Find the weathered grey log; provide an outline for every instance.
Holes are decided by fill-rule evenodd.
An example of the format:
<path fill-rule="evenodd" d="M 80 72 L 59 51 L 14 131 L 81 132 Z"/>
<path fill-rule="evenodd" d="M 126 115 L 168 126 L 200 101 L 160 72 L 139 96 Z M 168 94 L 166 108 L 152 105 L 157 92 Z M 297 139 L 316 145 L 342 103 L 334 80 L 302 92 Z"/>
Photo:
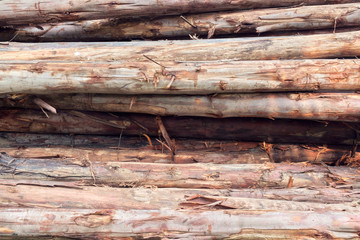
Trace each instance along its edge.
<path fill-rule="evenodd" d="M 355 26 L 360 26 L 360 3 L 352 3 L 350 4 L 343 4 L 312 6 L 303 6 L 295 8 L 267 9 L 250 11 L 226 12 L 187 15 L 182 18 L 178 16 L 174 17 L 165 17 L 154 19 L 123 22 L 123 20 L 107 19 L 46 24 L 35 26 L 16 28 L 16 33 L 10 33 L 4 40 L 9 40 L 16 34 L 16 41 L 89 41 L 133 39 L 148 39 L 182 37 L 192 34 L 196 34 L 202 38 L 206 37 L 210 38 L 214 35 L 226 35 L 231 34 L 275 32 L 282 31 L 303 30 L 330 29 L 335 32 L 337 28 Z"/>
<path fill-rule="evenodd" d="M 101 184 L 114 187 L 130 187 L 151 186 L 163 188 L 200 188 L 221 189 L 232 188 L 236 189 L 243 188 L 269 188 L 306 187 L 315 186 L 322 187 L 329 186 L 342 188 L 343 187 L 356 189 L 360 188 L 360 174 L 357 168 L 320 166 L 311 166 L 304 164 L 287 164 L 283 163 L 263 164 L 206 164 L 202 163 L 184 164 L 172 164 L 125 162 L 91 162 L 81 159 L 69 159 L 63 160 L 51 159 L 14 158 L 2 152 L 0 156 L 1 171 L 1 179 L 59 181 L 80 182 L 85 185 Z"/>
<path fill-rule="evenodd" d="M 253 239 L 266 238 L 285 239 L 338 238 L 349 239 L 358 237 L 358 227 L 360 223 L 359 211 L 273 211 L 215 210 L 176 210 L 169 209 L 157 210 L 142 210 L 66 209 L 26 208 L 17 208 L 13 209 L 0 209 L 1 233 L 6 236 L 20 235 L 25 236 L 58 236 L 84 239 L 95 238 L 104 238 L 129 237 L 140 238 L 159 237 L 169 239 L 197 239 L 201 238 L 237 239 L 242 238 Z"/>
<path fill-rule="evenodd" d="M 25 61 L 34 61 L 43 62 L 58 61 L 107 62 L 132 60 L 132 62 L 137 61 L 148 61 L 152 60 L 154 65 L 159 68 L 159 63 L 167 61 L 175 61 L 179 62 L 186 61 L 237 60 L 267 60 L 284 59 L 331 58 L 354 57 L 360 55 L 360 31 L 331 34 L 323 34 L 303 36 L 279 37 L 273 37 L 222 39 L 199 40 L 195 41 L 185 40 L 181 41 L 123 42 L 83 43 L 38 43 L 34 44 L 28 43 L 2 43 L 0 47 L 0 61 L 16 61 L 20 62 Z"/>
<path fill-rule="evenodd" d="M 164 0 L 158 1 L 153 0 L 144 2 L 140 0 L 115 0 L 98 0 L 94 1 L 78 0 L 69 1 L 65 0 L 60 0 L 56 2 L 28 0 L 13 1 L 9 0 L 1 0 L 0 5 L 2 11 L 0 15 L 0 26 L 26 25 L 53 22 L 70 21 L 88 19 L 96 19 L 118 17 L 124 18 L 145 16 L 149 17 L 175 14 L 176 15 L 191 12 L 206 12 L 236 9 L 247 9 L 268 7 L 291 6 L 302 4 L 320 4 L 345 3 L 358 2 L 355 0 L 287 0 L 265 1 L 256 0 L 246 1 L 210 0 L 212 1 L 192 1 L 172 0 L 168 1 Z"/>
<path fill-rule="evenodd" d="M 360 90 L 359 60 L 304 60 L 258 61 L 194 62 L 177 63 L 173 62 L 164 62 L 165 69 L 151 62 L 103 63 L 40 63 L 36 62 L 28 63 L 4 63 L 0 65 L 0 94 L 26 93 L 37 94 L 60 93 L 95 93 L 118 94 L 200 94 L 225 93 L 283 91 L 346 90 Z"/>
<path fill-rule="evenodd" d="M 140 113 L 164 116 L 195 116 L 220 118 L 239 117 L 254 117 L 274 119 L 278 118 L 335 121 L 360 122 L 360 95 L 355 93 L 269 93 L 267 94 L 234 94 L 210 96 L 189 96 L 181 95 L 177 96 L 165 95 L 132 96 L 116 95 L 87 95 L 83 94 L 61 95 L 45 95 L 41 98 L 56 109 L 62 109 L 91 111 L 114 112 Z M 29 99 L 26 101 L 20 101 L 17 106 L 28 108 L 39 108 Z M 0 101 L 0 106 L 9 106 L 6 100 Z"/>
<path fill-rule="evenodd" d="M 340 144 L 353 145 L 357 138 L 356 131 L 360 127 L 356 123 L 326 122 L 291 120 L 275 120 L 255 118 L 231 118 L 219 119 L 213 118 L 171 117 L 161 118 L 171 138 L 191 138 L 212 139 L 246 141 L 254 141 L 270 143 Z M 158 127 L 155 121 L 155 117 L 150 115 L 124 114 L 112 114 L 96 112 L 86 112 L 84 117 L 73 115 L 71 111 L 61 111 L 56 115 L 50 113 L 48 119 L 41 110 L 10 109 L 10 110 L 0 110 L 0 131 L 9 132 L 40 133 L 87 134 L 113 135 L 117 136 L 113 147 L 118 147 L 119 135 L 133 135 L 138 136 L 144 134 L 159 138 Z M 70 136 L 70 144 L 73 145 L 77 139 Z M 42 138 L 42 144 L 46 144 L 49 139 Z M 21 136 L 16 135 L 15 137 L 20 140 Z M 102 141 L 93 137 L 94 141 Z M 113 141 L 107 139 L 105 142 Z"/>

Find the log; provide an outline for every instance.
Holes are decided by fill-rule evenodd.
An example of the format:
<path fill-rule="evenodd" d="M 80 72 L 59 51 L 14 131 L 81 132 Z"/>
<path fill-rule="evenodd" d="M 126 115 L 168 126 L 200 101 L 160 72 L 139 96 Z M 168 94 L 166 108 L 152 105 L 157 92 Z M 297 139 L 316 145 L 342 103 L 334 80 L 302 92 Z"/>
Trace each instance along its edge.
<path fill-rule="evenodd" d="M 237 35 L 247 33 L 257 33 L 302 30 L 329 29 L 335 32 L 337 28 L 359 26 L 360 24 L 360 16 L 359 3 L 352 3 L 350 4 L 343 4 L 312 6 L 303 6 L 295 8 L 266 9 L 249 11 L 225 12 L 221 12 L 185 15 L 182 19 L 178 16 L 174 17 L 163 17 L 149 20 L 127 21 L 112 19 L 105 19 L 85 21 L 80 21 L 45 24 L 39 26 L 19 27 L 15 29 L 16 33 L 10 31 L 4 40 L 9 40 L 16 34 L 16 41 L 94 41 L 136 39 L 151 39 L 185 37 L 195 34 L 203 38 L 210 38 L 217 35 Z"/>
<path fill-rule="evenodd" d="M 273 163 L 269 164 L 214 164 L 204 163 L 182 164 L 143 163 L 133 162 L 89 162 L 82 159 L 71 159 L 61 160 L 49 158 L 45 159 L 15 158 L 1 152 L 0 159 L 2 179 L 26 180 L 30 183 L 38 180 L 77 182 L 86 185 L 101 185 L 115 187 L 134 187 L 147 186 L 163 188 L 198 188 L 221 189 L 232 188 L 236 189 L 245 188 L 268 188 L 309 187 L 313 186 L 320 187 L 328 186 L 353 189 L 359 189 L 360 174 L 357 168 L 320 166 L 311 166 L 304 164 Z"/>
<path fill-rule="evenodd" d="M 303 36 L 272 37 L 215 39 L 191 41 L 187 40 L 179 41 L 156 41 L 122 42 L 82 43 L 78 42 L 64 43 L 23 43 L 7 42 L 0 44 L 0 61 L 6 62 L 13 61 L 21 62 L 26 61 L 51 62 L 49 61 L 80 62 L 107 62 L 132 60 L 132 62 L 137 61 L 146 61 L 153 62 L 154 66 L 158 67 L 161 62 L 171 61 L 180 62 L 184 61 L 241 60 L 265 60 L 288 59 L 311 59 L 332 58 L 355 57 L 360 55 L 360 31 L 330 34 L 323 34 Z"/>
<path fill-rule="evenodd" d="M 316 4 L 347 3 L 358 2 L 354 0 L 290 0 L 262 1 L 258 0 L 244 1 L 211 0 L 206 2 L 197 0 L 195 1 L 168 0 L 156 1 L 154 0 L 145 2 L 137 0 L 126 1 L 122 0 L 111 1 L 107 0 L 88 1 L 84 0 L 74 0 L 70 2 L 65 0 L 60 0 L 55 3 L 42 0 L 38 1 L 30 0 L 20 0 L 15 2 L 10 0 L 2 0 L 0 6 L 2 10 L 0 17 L 0 26 L 29 25 L 42 23 L 57 22 L 91 19 L 111 18 L 118 17 L 122 18 L 141 17 L 150 17 L 168 15 L 177 15 L 192 12 L 206 12 L 237 9 L 246 9 L 270 7 L 293 6 L 300 4 L 305 4 L 309 5 Z"/>
<path fill-rule="evenodd" d="M 77 209 L 55 209 L 33 208 L 0 209 L 0 220 L 3 224 L 1 230 L 3 235 L 8 236 L 18 235 L 31 237 L 36 236 L 56 236 L 86 239 L 96 238 L 101 239 L 108 238 L 133 237 L 132 239 L 155 237 L 170 239 L 257 239 L 261 238 L 288 239 L 315 239 L 319 238 L 332 239 L 336 238 L 347 239 L 354 239 L 358 237 L 359 211 L 255 211 L 233 210 L 207 210 L 203 211 L 197 210 L 178 211 L 170 209 L 156 210 Z"/>
<path fill-rule="evenodd" d="M 275 120 L 255 118 L 227 118 L 223 119 L 209 118 L 175 117 L 166 117 L 162 119 L 167 130 L 171 138 L 186 138 L 211 139 L 266 142 L 271 143 L 339 144 L 352 145 L 356 142 L 357 137 L 356 132 L 359 127 L 357 123 L 325 122 L 320 122 L 300 120 Z M 74 115 L 72 111 L 59 111 L 57 115 L 49 114 L 49 119 L 40 111 L 25 109 L 12 109 L 8 110 L 0 110 L 0 131 L 7 132 L 42 133 L 85 134 L 113 135 L 117 136 L 113 147 L 118 147 L 119 135 L 133 135 L 138 136 L 144 134 L 154 137 L 159 137 L 158 128 L 154 116 L 146 115 L 140 115 L 112 114 L 96 112 L 85 112 L 83 116 Z M 76 139 L 70 135 L 70 142 L 72 146 Z M 43 144 L 47 144 L 48 139 L 42 139 Z M 111 144 L 114 140 L 105 140 Z M 98 137 L 94 141 L 98 142 L 100 138 Z M 19 135 L 14 136 L 19 139 Z"/>
<path fill-rule="evenodd" d="M 165 163 L 203 163 L 226 164 L 244 164 L 248 163 L 257 164 L 271 162 L 306 162 L 314 164 L 320 164 L 339 165 L 347 162 L 360 164 L 360 152 L 353 152 L 352 147 L 329 146 L 317 146 L 278 144 L 256 143 L 247 142 L 225 143 L 218 143 L 222 149 L 220 150 L 213 150 L 214 146 L 207 148 L 208 142 L 190 140 L 189 143 L 180 142 L 176 142 L 176 155 L 172 156 L 166 148 L 162 150 L 161 145 L 149 146 L 146 150 L 144 147 L 136 148 L 132 148 L 106 149 L 102 148 L 98 149 L 66 147 L 30 147 L 24 148 L 4 147 L 0 147 L 0 152 L 3 152 L 13 157 L 28 158 L 46 158 L 69 159 L 82 159 L 86 161 L 107 162 L 113 162 L 117 161 L 124 162 L 142 162 Z M 194 150 L 187 148 L 190 144 L 201 145 Z M 228 151 L 233 147 L 233 151 Z"/>
<path fill-rule="evenodd" d="M 41 98 L 56 109 L 113 112 L 139 113 L 163 116 L 191 116 L 221 118 L 240 117 L 253 117 L 275 119 L 281 118 L 286 119 L 298 119 L 331 121 L 360 122 L 360 95 L 356 93 L 271 93 L 264 94 L 226 94 L 211 96 L 185 96 L 160 95 L 136 96 L 114 95 L 101 95 L 97 94 L 91 95 L 82 94 L 62 95 L 46 95 Z M 26 101 L 20 102 L 17 106 L 28 108 L 38 108 L 31 98 Z M 5 107 L 9 107 L 5 100 L 0 101 L 0 106 Z"/>
<path fill-rule="evenodd" d="M 165 62 L 166 69 L 162 70 L 160 66 L 150 62 L 102 63 L 54 63 L 50 62 L 44 63 L 33 62 L 15 63 L 4 63 L 0 65 L 0 94 L 26 93 L 31 94 L 66 93 L 95 93 L 118 94 L 197 94 L 204 95 L 220 93 L 303 91 L 329 90 L 334 91 L 355 91 L 360 90 L 359 60 L 297 60 L 265 61 L 242 61 L 185 62 L 181 63 L 171 62 Z"/>
<path fill-rule="evenodd" d="M 172 209 L 199 209 L 204 210 L 209 209 L 232 209 L 276 211 L 282 210 L 291 211 L 327 210 L 337 211 L 342 210 L 351 211 L 356 210 L 356 203 L 360 195 L 359 191 L 346 189 L 318 188 L 306 189 L 308 188 L 270 189 L 252 189 L 252 194 L 246 189 L 191 189 L 163 188 L 152 189 L 150 188 L 117 188 L 95 187 L 76 185 L 70 186 L 65 183 L 58 182 L 56 186 L 52 186 L 52 182 L 40 181 L 33 185 L 28 185 L 27 181 L 0 180 L 0 208 L 33 207 L 39 207 L 55 209 L 60 207 L 64 209 L 78 208 L 85 209 L 95 209 L 100 208 L 107 209 L 142 210 L 161 209 L 165 208 Z M 210 205 L 218 201 L 217 205 Z M 121 197 L 122 201 L 116 200 Z"/>
<path fill-rule="evenodd" d="M 97 148 L 84 147 L 64 146 L 40 147 L 36 145 L 33 147 L 20 147 L 0 146 L 0 151 L 17 158 L 43 158 L 66 159 L 82 159 L 86 161 L 97 162 L 142 162 L 165 163 L 203 163 L 226 164 L 262 163 L 271 162 L 306 162 L 314 164 L 322 164 L 337 165 L 341 164 L 360 165 L 360 153 L 354 150 L 352 146 L 314 145 L 278 144 L 247 142 L 237 142 L 205 141 L 188 139 L 176 141 L 176 155 L 172 156 L 167 148 L 164 147 L 154 139 L 145 146 L 141 146 L 141 140 L 137 139 L 135 140 L 127 138 L 116 139 L 115 144 L 109 148 L 100 148 L 96 145 Z M 133 140 L 133 145 L 128 144 Z"/>

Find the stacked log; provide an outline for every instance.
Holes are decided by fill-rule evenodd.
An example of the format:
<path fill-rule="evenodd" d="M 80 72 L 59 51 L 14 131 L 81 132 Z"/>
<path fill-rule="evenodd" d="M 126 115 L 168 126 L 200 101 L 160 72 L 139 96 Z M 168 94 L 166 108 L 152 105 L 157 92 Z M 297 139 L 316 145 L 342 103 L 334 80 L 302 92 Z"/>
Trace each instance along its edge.
<path fill-rule="evenodd" d="M 11 1 L 0 1 L 0 97 L 0 239 L 226 239 L 358 239 L 360 230 L 359 192 L 360 184 L 359 164 L 360 80 L 359 66 L 360 46 L 360 4 L 356 0 L 196 1 L 106 1 L 60 0 L 56 2 L 27 0 Z"/>

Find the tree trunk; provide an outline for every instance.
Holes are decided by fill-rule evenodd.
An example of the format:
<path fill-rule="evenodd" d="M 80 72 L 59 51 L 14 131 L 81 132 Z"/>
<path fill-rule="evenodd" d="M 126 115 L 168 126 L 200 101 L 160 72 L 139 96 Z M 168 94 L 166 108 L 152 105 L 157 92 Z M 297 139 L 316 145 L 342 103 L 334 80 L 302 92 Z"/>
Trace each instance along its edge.
<path fill-rule="evenodd" d="M 353 145 L 357 138 L 356 133 L 359 125 L 354 123 L 326 122 L 283 120 L 275 120 L 255 118 L 227 118 L 223 119 L 207 118 L 177 117 L 166 117 L 162 119 L 167 130 L 171 138 L 187 138 L 210 139 L 268 142 L 271 143 L 340 144 Z M 73 111 L 61 111 L 56 115 L 50 114 L 48 119 L 41 111 L 19 109 L 0 110 L 0 131 L 11 132 L 50 133 L 116 135 L 117 137 L 115 148 L 118 144 L 118 139 L 119 135 L 133 135 L 137 136 L 147 134 L 148 136 L 159 137 L 158 128 L 154 116 L 133 114 L 131 115 L 121 114 L 117 115 L 105 113 L 93 112 L 82 113 L 82 115 L 75 115 Z M 73 139 L 71 136 L 69 141 L 74 142 Z M 45 144 L 48 140 L 43 140 Z"/>
<path fill-rule="evenodd" d="M 169 150 L 158 144 L 152 146 L 136 148 L 131 148 L 107 149 L 101 148 L 99 149 L 64 147 L 53 147 L 49 148 L 33 147 L 22 148 L 0 147 L 0 152 L 4 152 L 12 157 L 31 158 L 83 159 L 87 161 L 106 162 L 115 162 L 113 161 L 128 162 L 179 163 L 198 163 L 231 164 L 238 164 L 251 163 L 255 164 L 270 162 L 307 162 L 315 164 L 324 163 L 333 165 L 343 163 L 349 159 L 351 162 L 360 164 L 360 152 L 353 152 L 352 147 L 327 146 L 316 146 L 277 144 L 243 142 L 229 143 L 218 143 L 217 145 L 221 147 L 221 150 L 215 150 L 214 142 L 210 147 L 208 142 L 189 140 L 189 144 L 184 141 L 176 142 L 176 156 L 171 156 Z M 192 149 L 187 148 L 192 144 L 199 146 Z"/>
<path fill-rule="evenodd" d="M 41 96 L 44 101 L 57 109 L 70 109 L 90 111 L 117 112 L 137 113 L 150 114 L 164 116 L 194 116 L 219 118 L 242 117 L 253 117 L 274 119 L 278 118 L 332 121 L 360 122 L 360 101 L 359 94 L 353 93 L 294 93 L 290 94 L 272 93 L 270 94 L 239 94 L 208 96 L 179 96 L 165 95 L 159 96 L 155 95 L 149 96 L 102 95 L 86 95 L 82 94 Z M 19 102 L 18 106 L 29 108 L 38 108 L 38 106 L 29 99 L 27 101 Z M 0 104 L 0 106 L 9 107 L 5 99 Z"/>
<path fill-rule="evenodd" d="M 214 35 L 236 35 L 246 33 L 257 33 L 302 30 L 331 29 L 336 32 L 336 28 L 356 26 L 360 25 L 359 11 L 360 4 L 356 3 L 350 4 L 325 5 L 317 6 L 303 6 L 295 8 L 267 9 L 250 11 L 226 12 L 217 12 L 201 14 L 184 15 L 185 20 L 179 16 L 173 17 L 164 17 L 156 19 L 132 21 L 125 22 L 122 20 L 106 19 L 86 21 L 69 22 L 54 24 L 46 24 L 39 26 L 16 28 L 17 34 L 16 41 L 95 41 L 112 40 L 135 39 L 154 39 L 163 38 L 186 37 L 190 34 L 197 34 L 198 36 L 210 38 Z M 11 39 L 13 35 L 8 35 L 6 39 Z"/>
<path fill-rule="evenodd" d="M 335 187 L 360 188 L 360 174 L 357 168 L 320 166 L 308 166 L 301 163 L 297 164 L 274 163 L 270 164 L 207 164 L 203 163 L 183 164 L 142 163 L 134 162 L 90 162 L 83 159 L 46 159 L 14 158 L 1 152 L 0 160 L 2 172 L 2 179 L 23 179 L 29 182 L 41 180 L 52 181 L 62 180 L 73 182 L 80 182 L 85 185 L 101 185 L 115 187 L 133 187 L 148 186 L 164 188 L 198 188 L 221 189 L 232 188 L 236 189 L 245 188 L 286 188 L 290 186 L 295 187 L 308 187 L 315 186 L 320 187 L 331 186 Z"/>
<path fill-rule="evenodd" d="M 241 60 L 264 60 L 287 59 L 302 59 L 355 57 L 360 54 L 360 31 L 354 31 L 345 33 L 325 34 L 302 36 L 257 38 L 229 39 L 218 39 L 190 41 L 188 40 L 183 41 L 117 42 L 89 43 L 78 43 L 74 42 L 68 43 L 2 43 L 0 61 L 10 62 L 11 61 L 36 61 L 40 62 L 44 61 L 87 62 L 106 62 L 131 60 L 132 62 L 137 61 L 153 61 L 154 67 L 159 68 L 159 64 L 166 61 L 174 61 L 180 62 L 184 61 Z"/>
<path fill-rule="evenodd" d="M 35 94 L 62 93 L 95 93 L 118 94 L 196 94 L 205 95 L 217 93 L 262 92 L 333 90 L 360 90 L 360 76 L 358 68 L 360 62 L 356 60 L 282 60 L 280 61 L 238 61 L 216 62 L 186 62 L 182 63 L 168 62 L 163 63 L 166 67 L 165 71 L 151 62 L 107 63 L 3 63 L 0 67 L 0 94 L 26 93 Z"/>
<path fill-rule="evenodd" d="M 347 3 L 358 2 L 354 0 L 287 0 L 265 1 L 258 0 L 242 1 L 213 0 L 204 2 L 198 0 L 192 1 L 170 0 L 152 1 L 126 0 L 115 0 L 117 1 L 103 0 L 90 1 L 82 0 L 74 0 L 70 2 L 66 0 L 60 0 L 56 2 L 27 0 L 14 1 L 8 0 L 2 0 L 1 3 L 0 25 L 4 26 L 23 25 L 29 25 L 43 23 L 69 21 L 89 19 L 100 19 L 105 17 L 110 18 L 118 17 L 122 18 L 141 17 L 149 17 L 169 15 L 175 15 L 192 12 L 208 12 L 237 9 L 248 9 L 269 7 L 292 6 L 300 4 L 318 4 Z"/>
<path fill-rule="evenodd" d="M 14 181 L 4 181 L 0 182 L 0 196 L 0 208 L 33 207 L 39 207 L 55 209 L 60 207 L 64 209 L 80 208 L 81 209 L 95 209 L 99 208 L 106 209 L 140 210 L 169 209 L 194 209 L 207 210 L 230 209 L 274 211 L 307 211 L 312 210 L 353 211 L 358 210 L 354 202 L 358 200 L 359 193 L 353 190 L 344 191 L 344 190 L 333 191 L 340 199 L 342 194 L 349 196 L 345 201 L 328 201 L 329 196 L 321 194 L 317 194 L 317 203 L 310 200 L 302 201 L 288 200 L 297 194 L 297 189 L 288 189 L 289 195 L 285 195 L 279 190 L 279 198 L 283 197 L 283 199 L 274 199 L 267 197 L 258 197 L 248 198 L 231 196 L 237 194 L 236 190 L 214 189 L 178 189 L 160 188 L 155 190 L 146 188 L 121 188 L 87 187 L 79 186 L 79 188 L 65 188 L 66 184 L 54 187 L 47 185 L 47 182 L 40 182 L 33 186 L 29 185 L 21 185 L 21 181 L 14 184 Z M 326 188 L 316 188 L 308 193 L 321 192 L 326 193 Z M 116 201 L 120 196 L 123 201 Z M 46 195 L 43 194 L 46 189 Z M 242 190 L 237 190 L 241 193 Z"/>
<path fill-rule="evenodd" d="M 349 239 L 358 237 L 358 227 L 360 223 L 359 211 L 328 211 L 324 210 L 314 211 L 274 211 L 212 210 L 174 210 L 170 209 L 158 210 L 115 210 L 93 209 L 64 209 L 28 208 L 16 208 L 14 209 L 0 209 L 0 220 L 3 224 L 1 230 L 3 234 L 9 236 L 13 234 L 25 236 L 56 236 L 86 239 L 99 239 L 127 237 L 141 238 L 158 237 L 169 239 L 257 239 L 261 238 L 288 239 L 320 238 L 327 239 L 340 238 Z"/>

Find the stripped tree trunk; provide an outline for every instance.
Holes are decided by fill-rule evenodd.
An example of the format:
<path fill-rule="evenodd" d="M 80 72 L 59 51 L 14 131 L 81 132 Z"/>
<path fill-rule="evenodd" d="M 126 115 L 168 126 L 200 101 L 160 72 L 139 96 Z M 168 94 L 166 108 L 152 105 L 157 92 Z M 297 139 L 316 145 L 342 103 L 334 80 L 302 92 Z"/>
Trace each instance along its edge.
<path fill-rule="evenodd" d="M 98 239 L 128 237 L 135 237 L 129 239 L 149 238 L 149 236 L 171 239 L 208 239 L 212 238 L 221 239 L 257 239 L 262 238 L 289 239 L 319 238 L 328 239 L 338 238 L 347 239 L 355 239 L 358 235 L 358 227 L 360 223 L 359 211 L 264 211 L 224 210 L 185 210 L 181 211 L 169 209 L 159 210 L 115 210 L 93 209 L 57 209 L 35 208 L 17 208 L 13 209 L 0 209 L 0 220 L 3 224 L 1 230 L 3 234 L 9 236 L 13 234 L 25 236 L 58 236 L 85 239 L 97 238 Z"/>
<path fill-rule="evenodd" d="M 357 168 L 320 166 L 311 166 L 304 164 L 287 164 L 283 163 L 261 164 L 206 164 L 202 163 L 186 164 L 137 163 L 133 162 L 91 162 L 81 159 L 44 159 L 14 158 L 1 152 L 0 161 L 1 165 L 2 179 L 27 180 L 29 184 L 40 180 L 53 181 L 63 180 L 73 182 L 80 182 L 84 185 L 92 185 L 97 184 L 114 187 L 132 187 L 149 186 L 165 188 L 200 188 L 221 189 L 232 188 L 236 189 L 245 188 L 285 188 L 290 187 L 309 187 L 313 186 L 320 187 L 330 186 L 334 187 L 359 188 L 360 174 Z"/>
<path fill-rule="evenodd" d="M 232 34 L 273 32 L 299 30 L 330 29 L 335 32 L 336 28 L 356 26 L 360 26 L 360 4 L 356 3 L 350 4 L 325 5 L 317 6 L 303 6 L 295 8 L 283 9 L 268 9 L 249 11 L 229 12 L 221 12 L 187 15 L 180 19 L 180 16 L 172 17 L 164 17 L 156 19 L 132 21 L 124 22 L 123 20 L 107 19 L 96 20 L 46 24 L 39 26 L 16 28 L 17 34 L 16 41 L 84 41 L 89 40 L 96 41 L 107 40 L 168 38 L 188 36 L 190 34 L 196 34 L 200 36 L 209 38 L 215 35 L 225 35 Z M 6 39 L 11 39 L 13 35 L 8 35 Z"/>
<path fill-rule="evenodd" d="M 42 0 L 38 1 L 32 0 L 20 0 L 15 2 L 11 0 L 2 0 L 0 6 L 2 10 L 0 17 L 1 26 L 26 25 L 44 23 L 80 20 L 89 19 L 95 19 L 119 17 L 123 18 L 138 17 L 144 16 L 148 17 L 168 15 L 176 15 L 191 12 L 206 12 L 237 9 L 245 9 L 286 6 L 292 6 L 300 4 L 318 4 L 345 3 L 358 2 L 354 0 L 288 0 L 265 1 L 257 0 L 245 1 L 211 0 L 206 2 L 197 0 L 193 1 L 171 0 L 153 0 L 144 2 L 140 0 L 110 0 L 97 0 L 93 1 L 79 0 L 75 0 L 71 1 L 63 0 L 52 2 Z"/>
<path fill-rule="evenodd" d="M 205 95 L 217 93 L 262 92 L 332 90 L 360 90 L 359 60 L 302 60 L 258 61 L 196 62 L 185 62 L 181 63 L 169 62 L 162 63 L 167 68 L 163 69 L 152 62 L 104 63 L 49 63 L 4 63 L 0 65 L 0 94 L 27 93 L 35 94 L 60 93 L 95 93 L 118 94 L 196 94 Z"/>
<path fill-rule="evenodd" d="M 72 109 L 90 111 L 117 112 L 140 113 L 164 116 L 195 116 L 220 118 L 239 117 L 259 117 L 273 119 L 279 118 L 296 119 L 335 121 L 360 122 L 360 101 L 359 94 L 353 93 L 296 93 L 288 94 L 272 93 L 270 94 L 239 94 L 208 96 L 178 96 L 166 95 L 138 96 L 110 95 L 84 95 L 80 94 L 43 96 L 42 99 L 47 103 L 57 109 Z M 26 101 L 20 102 L 18 106 L 29 108 L 39 108 L 36 104 L 32 103 L 33 100 L 29 99 Z M 0 106 L 9 106 L 4 99 L 0 104 Z"/>
<path fill-rule="evenodd" d="M 108 209 L 121 209 L 128 210 L 132 209 L 145 210 L 170 208 L 174 209 L 232 209 L 255 210 L 274 210 L 299 211 L 316 210 L 353 211 L 357 208 L 354 203 L 360 197 L 360 193 L 356 190 L 342 189 L 320 188 L 315 187 L 311 189 L 304 188 L 272 189 L 252 189 L 254 194 L 249 194 L 250 190 L 242 189 L 192 189 L 160 188 L 156 189 L 142 188 L 121 188 L 87 187 L 75 184 L 71 186 L 66 182 L 56 182 L 57 186 L 52 186 L 52 182 L 40 181 L 33 185 L 27 185 L 27 181 L 4 180 L 0 180 L 0 208 L 14 208 L 24 206 L 50 208 L 55 209 L 60 207 L 65 208 L 72 208 L 95 209 L 99 208 Z M 117 201 L 120 196 L 123 201 Z M 212 206 L 211 203 L 218 203 Z"/>
<path fill-rule="evenodd" d="M 154 66 L 159 68 L 159 64 L 163 66 L 160 62 L 169 61 L 197 61 L 226 60 L 259 60 L 313 58 L 330 58 L 353 57 L 360 55 L 360 31 L 353 32 L 300 36 L 282 37 L 230 39 L 218 39 L 191 41 L 187 40 L 183 41 L 133 42 L 76 43 L 38 43 L 34 44 L 26 43 L 2 43 L 0 47 L 1 54 L 0 61 L 34 61 L 43 62 L 55 61 L 76 62 L 80 61 L 87 62 L 101 62 L 124 61 L 128 60 L 135 61 L 146 61 L 153 62 Z"/>
<path fill-rule="evenodd" d="M 162 119 L 170 137 L 181 138 L 219 139 L 268 142 L 273 143 L 297 143 L 340 144 L 353 145 L 357 138 L 356 131 L 358 124 L 352 123 L 303 121 L 287 120 L 279 120 L 243 118 L 227 118 L 223 119 L 207 118 L 175 117 L 167 117 Z M 0 110 L 0 131 L 11 132 L 87 134 L 117 135 L 116 148 L 119 135 L 140 135 L 147 134 L 148 136 L 159 137 L 158 126 L 155 121 L 155 117 L 147 115 L 131 115 L 121 114 L 117 115 L 105 113 L 91 112 L 87 112 L 80 115 L 73 111 L 61 111 L 56 115 L 50 114 L 48 119 L 41 111 L 18 109 Z M 72 145 L 74 142 L 73 137 L 69 137 Z M 47 140 L 41 140 L 46 144 Z M 18 139 L 22 137 L 15 135 Z M 100 141 L 96 139 L 93 141 Z"/>

